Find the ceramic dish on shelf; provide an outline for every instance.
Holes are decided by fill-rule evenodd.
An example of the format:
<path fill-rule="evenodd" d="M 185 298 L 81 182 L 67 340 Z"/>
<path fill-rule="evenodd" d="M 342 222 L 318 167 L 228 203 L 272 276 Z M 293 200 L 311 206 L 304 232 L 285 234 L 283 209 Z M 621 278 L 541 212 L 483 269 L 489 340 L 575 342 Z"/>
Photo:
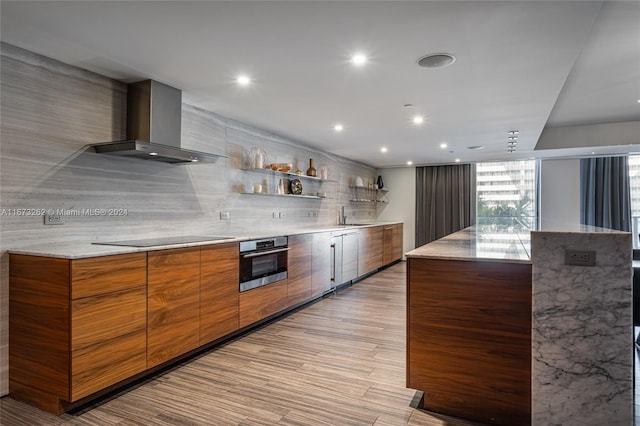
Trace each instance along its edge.
<path fill-rule="evenodd" d="M 358 176 L 357 176 L 355 180 L 355 186 L 358 187 L 364 187 L 364 185 L 362 177 Z"/>
<path fill-rule="evenodd" d="M 290 189 L 292 194 L 297 195 L 301 195 L 302 193 L 302 184 L 300 180 L 298 179 L 294 179 L 290 181 Z"/>
<path fill-rule="evenodd" d="M 286 173 L 290 172 L 292 168 L 292 164 L 290 163 L 272 163 L 270 167 L 272 170 Z"/>

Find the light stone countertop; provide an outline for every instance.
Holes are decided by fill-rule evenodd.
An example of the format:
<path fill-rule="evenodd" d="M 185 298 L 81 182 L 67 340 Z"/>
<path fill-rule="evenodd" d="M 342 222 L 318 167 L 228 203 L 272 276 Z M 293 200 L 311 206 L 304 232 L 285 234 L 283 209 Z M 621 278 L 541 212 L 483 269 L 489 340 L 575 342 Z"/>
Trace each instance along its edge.
<path fill-rule="evenodd" d="M 529 252 L 529 231 L 525 229 L 515 229 L 511 227 L 500 229 L 490 225 L 484 226 L 480 225 L 466 228 L 420 247 L 405 254 L 407 258 L 443 259 L 452 260 L 497 261 L 515 263 L 531 263 Z"/>
<path fill-rule="evenodd" d="M 451 260 L 498 261 L 509 263 L 531 263 L 530 250 L 531 233 L 622 233 L 621 231 L 579 224 L 554 223 L 543 225 L 543 229 L 534 231 L 524 228 L 490 225 L 478 225 L 469 227 L 439 239 L 406 253 L 406 258 L 446 259 Z"/>
<path fill-rule="evenodd" d="M 11 248 L 7 251 L 11 254 L 17 254 L 68 259 L 77 259 L 102 256 L 181 248 L 236 242 L 279 236 L 286 236 L 320 232 L 330 232 L 348 229 L 357 229 L 374 226 L 383 226 L 402 222 L 377 222 L 373 223 L 361 224 L 305 227 L 279 233 L 272 231 L 265 233 L 256 232 L 239 236 L 235 236 L 223 239 L 147 247 L 114 246 L 93 244 L 86 241 L 40 244 Z M 157 236 L 105 239 L 93 242 L 145 239 L 165 237 L 170 238 L 179 236 Z M 203 232 L 203 236 L 220 237 L 211 232 Z"/>

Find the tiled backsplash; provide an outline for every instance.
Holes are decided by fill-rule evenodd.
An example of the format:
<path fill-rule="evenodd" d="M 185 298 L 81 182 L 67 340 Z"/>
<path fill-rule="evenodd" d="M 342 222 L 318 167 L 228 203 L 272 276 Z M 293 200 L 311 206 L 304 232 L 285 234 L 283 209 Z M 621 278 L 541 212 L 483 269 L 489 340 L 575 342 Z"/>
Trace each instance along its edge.
<path fill-rule="evenodd" d="M 124 139 L 126 123 L 126 84 L 2 43 L 1 79 L 2 103 L 0 197 L 5 214 L 0 217 L 0 252 L 2 256 L 1 293 L 1 373 L 0 394 L 7 394 L 8 274 L 6 249 L 30 244 L 85 240 L 90 241 L 141 238 L 159 235 L 238 235 L 253 231 L 284 233 L 301 226 L 336 224 L 338 208 L 346 206 L 349 221 L 376 220 L 376 204 L 348 202 L 354 195 L 349 187 L 357 176 L 374 180 L 377 171 L 371 167 L 305 146 L 296 142 L 189 105 L 183 105 L 182 122 L 183 145 L 187 148 L 229 156 L 214 164 L 176 165 L 94 154 L 87 144 Z M 273 186 L 270 175 L 246 171 L 248 151 L 255 146 L 264 147 L 268 156 L 267 162 L 291 163 L 305 172 L 312 157 L 316 166 L 328 163 L 331 173 L 327 182 L 303 180 L 303 191 L 327 192 L 327 199 L 308 199 L 243 195 L 244 187 L 258 182 Z M 16 215 L 22 209 L 60 209 L 78 212 L 78 216 L 67 216 L 62 226 L 44 226 L 42 215 Z M 84 209 L 119 209 L 116 216 L 103 215 L 89 216 Z M 284 219 L 273 219 L 273 212 L 284 212 Z M 229 220 L 220 220 L 220 212 L 229 212 Z"/>

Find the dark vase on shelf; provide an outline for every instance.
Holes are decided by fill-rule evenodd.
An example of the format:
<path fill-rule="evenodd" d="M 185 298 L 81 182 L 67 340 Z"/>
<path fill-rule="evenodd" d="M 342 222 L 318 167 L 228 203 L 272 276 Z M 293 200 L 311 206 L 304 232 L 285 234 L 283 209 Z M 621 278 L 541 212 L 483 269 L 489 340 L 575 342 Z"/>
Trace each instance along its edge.
<path fill-rule="evenodd" d="M 379 175 L 377 179 L 377 185 L 378 189 L 382 189 L 383 187 L 383 183 L 382 176 Z"/>
<path fill-rule="evenodd" d="M 308 176 L 315 177 L 317 176 L 317 172 L 315 166 L 314 168 L 314 164 L 313 159 L 310 159 L 309 162 L 310 165 L 309 168 L 306 173 L 307 175 Z"/>

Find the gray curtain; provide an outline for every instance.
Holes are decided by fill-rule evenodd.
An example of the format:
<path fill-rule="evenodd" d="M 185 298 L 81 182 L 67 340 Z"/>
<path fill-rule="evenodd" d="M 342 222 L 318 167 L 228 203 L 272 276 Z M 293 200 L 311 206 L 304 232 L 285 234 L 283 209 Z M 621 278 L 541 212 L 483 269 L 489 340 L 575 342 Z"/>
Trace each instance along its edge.
<path fill-rule="evenodd" d="M 417 247 L 467 227 L 475 224 L 476 212 L 476 169 L 475 164 L 463 164 L 461 165 L 429 166 L 416 168 L 416 234 L 415 239 Z"/>
<path fill-rule="evenodd" d="M 583 224 L 624 231 L 631 231 L 630 183 L 628 165 L 628 158 L 624 156 L 581 159 L 580 195 L 581 205 L 581 223 Z"/>

